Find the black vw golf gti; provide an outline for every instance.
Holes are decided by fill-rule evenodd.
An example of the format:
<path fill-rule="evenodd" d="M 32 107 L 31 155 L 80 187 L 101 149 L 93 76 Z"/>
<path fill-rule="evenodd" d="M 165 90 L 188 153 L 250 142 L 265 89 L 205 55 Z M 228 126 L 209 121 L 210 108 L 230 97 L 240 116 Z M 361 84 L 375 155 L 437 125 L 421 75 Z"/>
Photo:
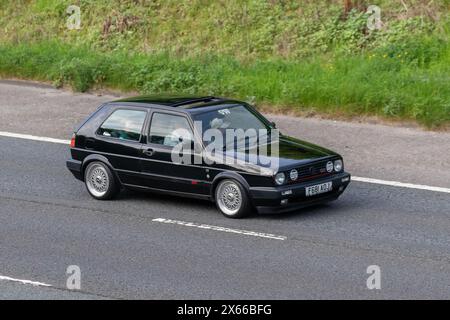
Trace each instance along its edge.
<path fill-rule="evenodd" d="M 123 188 L 145 190 L 214 201 L 221 212 L 228 218 L 240 218 L 255 210 L 259 213 L 275 213 L 293 210 L 310 205 L 335 200 L 343 193 L 350 181 L 350 175 L 344 171 L 343 159 L 339 154 L 313 144 L 283 135 L 276 129 L 275 124 L 270 122 L 251 106 L 244 102 L 214 97 L 178 97 L 144 96 L 115 101 L 101 105 L 74 133 L 71 142 L 71 158 L 66 165 L 76 178 L 84 182 L 91 196 L 99 200 L 111 199 Z M 230 130 L 245 134 L 228 136 Z M 264 132 L 252 138 L 250 132 Z M 228 138 L 220 141 L 220 134 Z"/>

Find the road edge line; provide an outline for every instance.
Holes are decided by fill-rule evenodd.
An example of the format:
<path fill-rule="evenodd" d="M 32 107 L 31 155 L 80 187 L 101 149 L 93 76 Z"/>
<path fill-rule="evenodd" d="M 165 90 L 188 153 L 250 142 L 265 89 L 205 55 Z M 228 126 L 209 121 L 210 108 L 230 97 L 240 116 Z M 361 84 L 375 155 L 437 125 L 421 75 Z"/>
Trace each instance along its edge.
<path fill-rule="evenodd" d="M 67 140 L 57 139 L 53 138 L 37 136 L 24 134 L 20 134 L 7 132 L 0 131 L 0 136 L 5 137 L 16 138 L 20 139 L 37 141 L 54 143 L 59 144 L 64 144 L 69 145 L 71 141 Z"/>
<path fill-rule="evenodd" d="M 384 185 L 389 186 L 406 188 L 422 190 L 438 192 L 445 193 L 450 193 L 450 188 L 436 187 L 424 185 L 408 183 L 399 182 L 395 181 L 390 181 L 377 179 L 352 176 L 352 180 L 354 181 L 367 183 L 374 184 Z"/>
<path fill-rule="evenodd" d="M 18 279 L 10 277 L 0 275 L 0 281 L 7 281 L 19 283 L 23 284 L 27 285 L 26 284 L 35 286 L 48 287 L 52 287 L 52 285 L 40 282 L 33 281 L 29 280 Z"/>
<path fill-rule="evenodd" d="M 382 185 L 414 189 L 430 191 L 444 193 L 450 193 L 450 188 L 438 187 L 418 184 L 406 183 L 396 181 L 392 181 L 370 178 L 360 177 L 356 176 L 352 176 L 353 181 Z M 29 140 L 45 142 L 60 144 L 69 145 L 71 141 L 67 140 L 57 139 L 53 138 L 36 136 L 24 134 L 20 134 L 0 131 L 0 136 L 7 137 Z"/>

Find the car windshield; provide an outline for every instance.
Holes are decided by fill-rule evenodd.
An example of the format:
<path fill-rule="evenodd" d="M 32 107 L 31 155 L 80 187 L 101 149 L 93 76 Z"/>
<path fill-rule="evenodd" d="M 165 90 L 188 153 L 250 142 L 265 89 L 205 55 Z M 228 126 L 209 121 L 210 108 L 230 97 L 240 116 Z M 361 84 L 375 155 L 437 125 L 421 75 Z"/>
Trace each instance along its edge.
<path fill-rule="evenodd" d="M 198 114 L 194 116 L 194 121 L 201 121 L 203 132 L 209 129 L 217 129 L 221 130 L 232 129 L 244 129 L 242 130 L 253 129 L 257 130 L 266 129 L 270 130 L 270 127 L 253 113 L 244 105 L 224 105 L 223 108 Z"/>
<path fill-rule="evenodd" d="M 260 134 L 260 130 L 267 130 L 266 133 L 269 133 L 272 128 L 265 122 L 248 108 L 244 105 L 224 105 L 222 108 L 194 115 L 193 120 L 201 123 L 203 134 L 210 129 L 216 129 L 223 133 L 224 138 L 226 134 L 226 130 L 232 130 L 241 129 L 244 131 L 251 129 Z M 208 144 L 207 140 L 204 144 Z"/>

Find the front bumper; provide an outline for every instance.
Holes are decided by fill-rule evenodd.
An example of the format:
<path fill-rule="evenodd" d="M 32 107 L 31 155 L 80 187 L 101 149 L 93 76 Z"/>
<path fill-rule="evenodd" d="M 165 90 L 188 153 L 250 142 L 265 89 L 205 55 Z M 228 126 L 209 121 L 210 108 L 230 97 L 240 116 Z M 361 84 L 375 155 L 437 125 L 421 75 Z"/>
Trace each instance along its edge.
<path fill-rule="evenodd" d="M 79 180 L 83 181 L 82 168 L 82 162 L 80 161 L 70 159 L 66 161 L 66 165 L 70 172 Z"/>
<path fill-rule="evenodd" d="M 286 212 L 321 203 L 336 200 L 344 191 L 350 182 L 351 178 L 349 173 L 345 172 L 331 176 L 319 179 L 302 182 L 294 185 L 287 185 L 276 187 L 250 187 L 250 196 L 252 199 L 254 205 L 259 213 L 265 214 Z M 306 187 L 313 186 L 330 181 L 333 183 L 332 191 L 325 193 L 309 197 L 306 196 Z"/>

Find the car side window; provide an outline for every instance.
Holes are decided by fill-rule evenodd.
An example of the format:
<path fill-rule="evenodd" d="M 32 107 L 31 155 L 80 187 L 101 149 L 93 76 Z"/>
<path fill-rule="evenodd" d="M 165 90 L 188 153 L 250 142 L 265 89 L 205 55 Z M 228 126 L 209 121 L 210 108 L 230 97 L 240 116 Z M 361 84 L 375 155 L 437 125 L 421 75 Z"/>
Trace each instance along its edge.
<path fill-rule="evenodd" d="M 159 113 L 154 113 L 152 119 L 150 129 L 149 142 L 153 144 L 158 144 L 166 146 L 173 147 L 182 142 L 193 141 L 193 136 L 192 131 L 188 121 L 185 117 L 171 114 Z"/>
<path fill-rule="evenodd" d="M 143 111 L 135 110 L 120 109 L 113 112 L 104 122 L 98 130 L 97 134 L 102 136 L 109 137 L 126 140 L 135 141 L 139 141 L 140 139 L 142 129 L 145 119 L 147 112 Z"/>

